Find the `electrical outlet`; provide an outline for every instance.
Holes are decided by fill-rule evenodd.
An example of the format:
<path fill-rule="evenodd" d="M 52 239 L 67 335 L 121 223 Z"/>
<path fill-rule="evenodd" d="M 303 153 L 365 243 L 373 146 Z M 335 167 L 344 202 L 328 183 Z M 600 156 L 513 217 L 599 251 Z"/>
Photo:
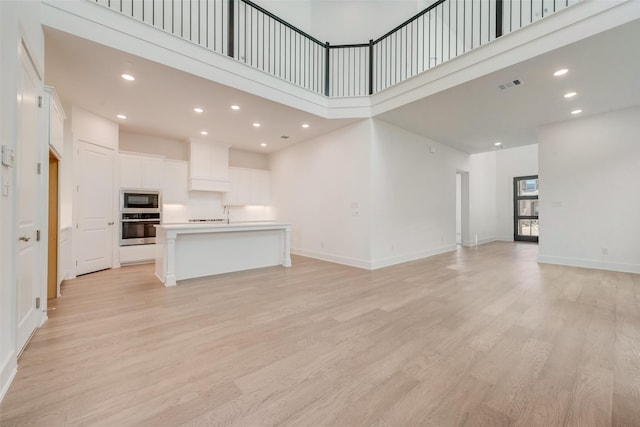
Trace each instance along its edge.
<path fill-rule="evenodd" d="M 7 197 L 9 194 L 9 184 L 4 176 L 2 176 L 0 177 L 0 181 L 1 193 L 2 197 Z"/>
<path fill-rule="evenodd" d="M 608 248 L 603 247 L 602 250 L 602 255 L 608 255 Z"/>

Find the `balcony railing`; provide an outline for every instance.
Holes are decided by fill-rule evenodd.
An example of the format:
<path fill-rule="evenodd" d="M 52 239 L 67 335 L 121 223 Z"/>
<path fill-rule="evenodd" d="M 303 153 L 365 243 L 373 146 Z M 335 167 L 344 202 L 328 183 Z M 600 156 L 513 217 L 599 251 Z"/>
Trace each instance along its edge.
<path fill-rule="evenodd" d="M 430 6 L 379 38 L 361 44 L 337 45 L 322 42 L 248 0 L 90 0 L 213 51 L 231 57 L 252 67 L 316 93 L 331 97 L 354 97 L 374 94 L 426 71 L 447 61 L 576 3 L 581 0 L 435 0 Z"/>

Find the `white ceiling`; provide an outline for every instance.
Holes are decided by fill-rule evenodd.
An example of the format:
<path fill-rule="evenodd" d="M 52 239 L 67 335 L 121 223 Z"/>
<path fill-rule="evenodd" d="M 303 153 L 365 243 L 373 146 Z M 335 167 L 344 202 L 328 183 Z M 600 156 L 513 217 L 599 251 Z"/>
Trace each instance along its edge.
<path fill-rule="evenodd" d="M 54 87 L 65 104 L 78 106 L 118 123 L 123 131 L 185 141 L 191 137 L 226 143 L 236 149 L 262 153 L 271 153 L 355 122 L 360 119 L 326 119 L 141 58 L 52 29 L 45 27 L 45 83 Z M 128 67 L 135 76 L 136 81 L 128 82 L 119 77 Z M 204 113 L 198 114 L 193 111 L 195 106 L 203 108 Z M 126 114 L 127 120 L 116 119 L 117 114 Z M 230 106 L 235 104 L 241 107 L 238 111 L 231 110 Z M 262 123 L 260 128 L 253 127 L 254 122 Z M 207 130 L 208 136 L 201 136 L 201 130 Z M 302 129 L 303 122 L 311 126 L 306 129 Z M 284 135 L 289 136 L 286 140 L 280 137 Z M 259 146 L 264 142 L 268 147 Z"/>
<path fill-rule="evenodd" d="M 637 53 L 637 44 L 640 39 L 640 21 L 634 21 L 630 23 L 471 81 L 381 114 L 379 118 L 469 153 L 490 151 L 496 141 L 501 141 L 506 148 L 537 143 L 537 129 L 546 124 L 578 118 L 623 108 L 640 105 L 640 57 Z M 520 79 L 523 84 L 506 90 L 499 90 L 498 85 Z M 554 77 L 553 72 L 561 68 L 569 68 L 569 73 L 562 77 Z M 563 98 L 565 92 L 576 91 L 578 95 L 570 99 Z M 582 109 L 583 113 L 573 116 L 570 112 L 575 109 Z"/>
<path fill-rule="evenodd" d="M 270 153 L 347 125 L 360 119 L 326 119 L 134 56 L 51 29 L 46 29 L 46 83 L 55 87 L 64 102 L 79 106 L 114 121 L 117 113 L 127 114 L 128 119 L 119 123 L 124 131 L 180 140 L 195 137 L 228 143 L 235 148 L 248 151 Z M 498 140 L 507 148 L 536 143 L 539 126 L 640 104 L 640 56 L 636 54 L 640 31 L 640 20 L 625 25 L 381 114 L 376 117 L 469 153 L 489 151 Z M 129 62 L 136 82 L 126 82 L 119 77 Z M 523 85 L 500 91 L 498 85 L 515 79 L 521 80 Z M 553 70 L 565 67 L 571 71 L 562 78 L 552 77 Z M 562 94 L 574 90 L 579 94 L 570 100 L 564 99 Z M 569 112 L 580 107 L 584 113 L 574 117 Z M 195 105 L 206 110 L 202 115 L 192 112 Z M 241 105 L 241 111 L 231 111 L 231 104 Z M 258 130 L 251 125 L 257 121 L 263 124 Z M 200 136 L 201 129 L 210 132 L 206 137 Z M 310 129 L 302 129 L 302 123 L 310 123 Z M 280 139 L 283 134 L 291 137 L 286 140 Z M 263 142 L 269 144 L 264 148 L 259 145 Z"/>

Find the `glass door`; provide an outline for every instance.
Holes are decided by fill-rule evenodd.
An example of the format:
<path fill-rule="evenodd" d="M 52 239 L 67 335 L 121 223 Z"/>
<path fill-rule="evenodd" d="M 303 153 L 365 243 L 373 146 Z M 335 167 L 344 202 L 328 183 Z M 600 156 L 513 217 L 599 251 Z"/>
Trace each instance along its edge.
<path fill-rule="evenodd" d="M 538 242 L 539 233 L 538 210 L 538 175 L 533 176 L 515 177 L 514 180 L 514 241 L 525 241 Z"/>

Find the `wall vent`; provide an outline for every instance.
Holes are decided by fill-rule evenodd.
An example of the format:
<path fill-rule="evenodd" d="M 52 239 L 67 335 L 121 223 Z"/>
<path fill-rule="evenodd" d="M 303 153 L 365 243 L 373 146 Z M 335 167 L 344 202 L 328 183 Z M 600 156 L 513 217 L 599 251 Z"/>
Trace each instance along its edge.
<path fill-rule="evenodd" d="M 498 86 L 500 90 L 504 90 L 512 88 L 516 86 L 522 85 L 522 81 L 518 79 L 514 79 L 516 80 L 509 81 L 509 82 L 498 85 Z"/>

